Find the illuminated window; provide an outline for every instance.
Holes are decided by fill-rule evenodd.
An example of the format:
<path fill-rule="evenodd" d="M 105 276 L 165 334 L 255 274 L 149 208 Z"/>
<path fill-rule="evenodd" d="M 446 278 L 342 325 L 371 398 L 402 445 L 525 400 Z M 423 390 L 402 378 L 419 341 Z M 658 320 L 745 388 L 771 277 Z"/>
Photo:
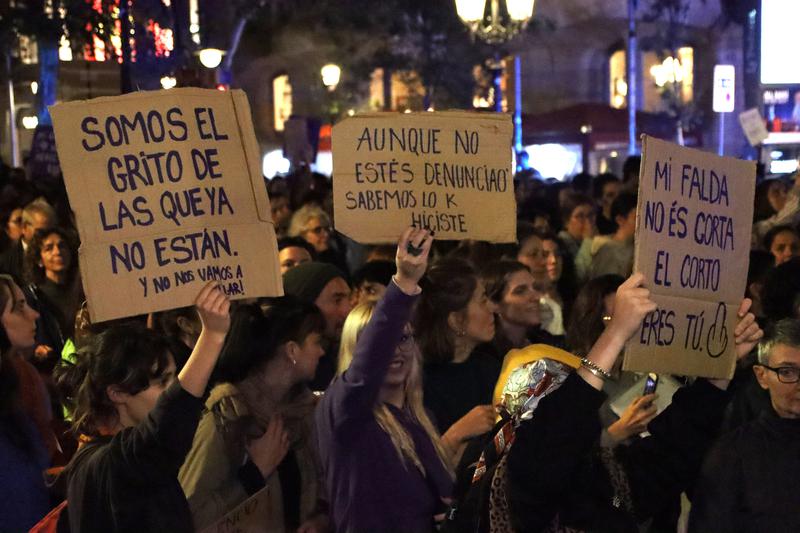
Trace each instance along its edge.
<path fill-rule="evenodd" d="M 662 96 L 665 91 L 675 91 L 679 101 L 685 104 L 693 101 L 694 51 L 692 47 L 681 47 L 676 52 L 674 57 L 668 53 L 659 55 L 651 50 L 640 54 L 641 70 L 644 74 L 641 94 L 643 94 L 642 109 L 651 112 L 657 112 L 664 111 L 664 100 Z M 627 106 L 627 94 L 626 55 L 625 50 L 620 50 L 613 53 L 609 59 L 610 105 L 616 108 L 621 108 Z"/>
<path fill-rule="evenodd" d="M 391 78 L 391 101 L 388 109 L 399 111 L 404 111 L 408 110 L 421 111 L 424 98 L 424 87 L 418 74 L 413 71 L 393 71 Z M 370 105 L 373 110 L 380 110 L 384 108 L 384 73 L 381 67 L 372 72 L 370 87 Z"/>
<path fill-rule="evenodd" d="M 19 35 L 18 39 L 19 45 L 18 53 L 20 61 L 24 64 L 34 64 L 38 63 L 38 48 L 36 39 L 25 35 Z"/>
<path fill-rule="evenodd" d="M 494 94 L 493 74 L 488 66 L 474 65 L 472 73 L 474 81 L 473 100 L 473 108 L 493 108 L 495 99 Z M 502 109 L 507 112 L 509 103 L 508 98 L 510 85 L 510 69 L 504 67 L 509 64 L 510 57 L 502 59 L 502 74 L 500 82 L 500 86 L 502 98 Z"/>
<path fill-rule="evenodd" d="M 273 96 L 274 118 L 274 127 L 276 131 L 283 131 L 285 123 L 292 114 L 292 87 L 288 75 L 284 74 L 275 77 L 273 80 Z"/>
<path fill-rule="evenodd" d="M 626 80 L 626 54 L 625 50 L 620 50 L 613 53 L 609 60 L 610 100 L 610 105 L 615 108 L 622 108 L 626 106 L 627 102 L 627 92 L 628 86 Z"/>

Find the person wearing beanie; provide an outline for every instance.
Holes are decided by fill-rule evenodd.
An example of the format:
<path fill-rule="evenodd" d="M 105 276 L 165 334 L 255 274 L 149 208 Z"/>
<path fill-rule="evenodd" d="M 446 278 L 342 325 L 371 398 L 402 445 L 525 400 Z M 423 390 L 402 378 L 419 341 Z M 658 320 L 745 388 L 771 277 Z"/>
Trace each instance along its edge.
<path fill-rule="evenodd" d="M 320 309 L 325 320 L 324 342 L 325 352 L 318 365 L 315 377 L 310 386 L 315 391 L 325 390 L 335 374 L 340 339 L 344 322 L 351 309 L 350 296 L 350 288 L 343 273 L 336 267 L 329 263 L 312 262 L 300 264 L 283 274 L 284 293 L 293 296 L 304 302 L 312 303 Z"/>

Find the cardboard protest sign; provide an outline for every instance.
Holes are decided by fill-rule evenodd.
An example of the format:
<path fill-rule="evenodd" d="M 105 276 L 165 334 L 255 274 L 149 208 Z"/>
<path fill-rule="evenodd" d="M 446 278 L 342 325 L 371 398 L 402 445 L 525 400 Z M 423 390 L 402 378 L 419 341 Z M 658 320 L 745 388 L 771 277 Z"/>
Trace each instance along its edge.
<path fill-rule="evenodd" d="M 58 104 L 50 108 L 69 199 L 76 216 L 81 239 L 80 266 L 92 320 L 99 321 L 190 305 L 203 285 L 210 280 L 219 280 L 224 291 L 233 299 L 282 294 L 275 235 L 247 98 L 242 91 L 225 92 L 190 88 L 124 95 Z"/>
<path fill-rule="evenodd" d="M 635 270 L 644 273 L 646 285 L 659 308 L 645 318 L 640 329 L 627 344 L 623 368 L 628 370 L 729 379 L 733 375 L 735 360 L 733 333 L 737 320 L 737 309 L 744 295 L 748 268 L 755 182 L 755 163 L 715 155 L 644 136 L 636 227 Z"/>
<path fill-rule="evenodd" d="M 334 209 L 336 229 L 361 243 L 393 243 L 407 226 L 413 224 L 433 230 L 437 239 L 472 239 L 499 242 L 516 242 L 516 212 L 511 155 L 512 124 L 509 115 L 465 112 L 425 112 L 421 113 L 374 113 L 348 118 L 334 126 L 332 140 Z"/>
<path fill-rule="evenodd" d="M 283 509 L 271 509 L 272 502 L 270 498 L 270 488 L 268 485 L 233 509 L 215 523 L 201 531 L 201 533 L 283 533 L 285 530 L 279 518 L 283 516 Z"/>
<path fill-rule="evenodd" d="M 751 146 L 758 146 L 769 137 L 769 133 L 766 128 L 762 116 L 757 108 L 753 108 L 739 114 L 739 122 Z"/>

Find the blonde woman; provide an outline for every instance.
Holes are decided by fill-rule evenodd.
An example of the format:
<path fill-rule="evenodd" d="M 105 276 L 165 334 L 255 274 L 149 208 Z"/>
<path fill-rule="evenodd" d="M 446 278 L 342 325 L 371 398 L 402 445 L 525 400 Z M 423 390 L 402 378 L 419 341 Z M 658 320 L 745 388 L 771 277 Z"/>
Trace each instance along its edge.
<path fill-rule="evenodd" d="M 340 373 L 328 389 L 316 412 L 318 440 L 336 531 L 387 531 L 424 532 L 434 530 L 434 514 L 441 511 L 452 490 L 452 475 L 448 465 L 447 451 L 440 444 L 440 438 L 422 406 L 419 352 L 411 335 L 409 321 L 412 307 L 421 290 L 417 284 L 426 269 L 432 238 L 425 230 L 410 228 L 401 237 L 396 256 L 397 271 L 382 300 L 375 306 L 358 306 L 345 322 L 340 354 Z"/>

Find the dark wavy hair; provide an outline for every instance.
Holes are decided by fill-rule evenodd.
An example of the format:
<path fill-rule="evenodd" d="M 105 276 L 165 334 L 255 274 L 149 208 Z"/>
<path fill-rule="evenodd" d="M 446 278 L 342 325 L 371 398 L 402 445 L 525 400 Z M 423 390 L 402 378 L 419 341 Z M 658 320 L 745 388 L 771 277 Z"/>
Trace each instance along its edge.
<path fill-rule="evenodd" d="M 54 227 L 44 230 L 40 230 L 36 232 L 32 241 L 25 254 L 23 265 L 23 276 L 26 282 L 40 285 L 45 282 L 46 278 L 45 268 L 41 264 L 41 259 L 42 247 L 45 239 L 55 234 L 61 237 L 67 244 L 70 257 L 70 261 L 66 278 L 68 284 L 72 283 L 78 273 L 78 265 L 77 248 L 75 245 L 73 236 L 67 231 L 61 228 Z"/>
<path fill-rule="evenodd" d="M 454 335 L 448 323 L 449 313 L 464 311 L 467 307 L 478 284 L 478 273 L 471 263 L 463 259 L 452 257 L 447 257 L 433 264 L 420 283 L 423 290 L 412 321 L 416 337 L 425 363 L 446 363 L 453 359 L 455 348 Z"/>
<path fill-rule="evenodd" d="M 603 318 L 605 311 L 603 303 L 605 297 L 616 292 L 617 288 L 625 281 L 623 277 L 613 274 L 608 274 L 592 279 L 583 286 L 579 292 L 572 307 L 566 332 L 566 343 L 569 350 L 573 353 L 580 356 L 586 356 L 603 331 L 604 327 Z"/>
<path fill-rule="evenodd" d="M 77 352 L 75 364 L 64 362 L 58 368 L 57 379 L 64 404 L 73 409 L 73 432 L 98 437 L 102 428 L 115 425 L 118 415 L 117 410 L 107 393 L 107 388 L 112 385 L 131 395 L 139 393 L 149 387 L 151 380 L 159 378 L 166 370 L 172 359 L 165 340 L 158 334 L 140 324 L 130 323 L 114 326 L 91 338 L 87 345 Z"/>
<path fill-rule="evenodd" d="M 324 317 L 316 306 L 288 296 L 278 298 L 264 299 L 260 305 L 254 304 L 240 305 L 233 313 L 230 329 L 209 385 L 226 382 L 236 384 L 260 369 L 279 354 L 279 348 L 291 340 L 301 344 L 311 332 L 321 334 L 324 330 Z"/>

